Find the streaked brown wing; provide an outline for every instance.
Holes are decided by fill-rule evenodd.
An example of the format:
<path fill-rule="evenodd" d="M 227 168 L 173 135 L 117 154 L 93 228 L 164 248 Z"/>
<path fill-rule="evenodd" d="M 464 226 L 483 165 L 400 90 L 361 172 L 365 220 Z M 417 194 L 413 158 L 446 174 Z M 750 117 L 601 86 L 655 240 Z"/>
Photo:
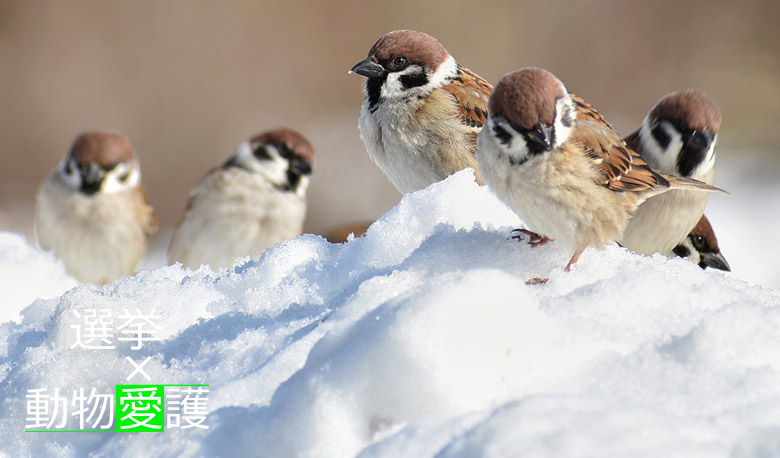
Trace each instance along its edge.
<path fill-rule="evenodd" d="M 581 145 L 588 156 L 600 170 L 603 174 L 603 180 L 600 184 L 614 191 L 626 191 L 639 192 L 659 187 L 669 187 L 669 182 L 665 178 L 651 169 L 641 157 L 624 142 L 599 113 L 586 104 L 589 108 L 580 112 L 580 104 L 576 102 L 578 110 L 578 120 L 569 140 L 576 142 Z"/>
<path fill-rule="evenodd" d="M 600 113 L 587 102 L 575 94 L 569 93 L 574 103 L 577 110 L 577 121 L 589 121 L 614 131 L 612 127 Z"/>
<path fill-rule="evenodd" d="M 458 103 L 460 117 L 463 124 L 476 130 L 480 130 L 485 123 L 487 118 L 487 107 L 489 98 L 493 88 L 491 84 L 475 73 L 464 67 L 458 66 L 458 75 L 451 83 L 446 85 L 442 88 L 454 96 Z"/>

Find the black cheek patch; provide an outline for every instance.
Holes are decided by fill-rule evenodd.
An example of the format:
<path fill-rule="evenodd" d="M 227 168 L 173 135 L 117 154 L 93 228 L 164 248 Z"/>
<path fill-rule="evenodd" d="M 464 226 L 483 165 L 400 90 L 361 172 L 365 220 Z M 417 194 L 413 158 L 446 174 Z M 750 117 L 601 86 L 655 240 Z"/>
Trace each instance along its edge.
<path fill-rule="evenodd" d="M 403 75 L 400 77 L 400 81 L 404 88 L 407 89 L 423 86 L 429 82 L 427 75 L 423 72 L 418 73 Z"/>
<path fill-rule="evenodd" d="M 572 127 L 573 123 L 573 121 L 572 110 L 567 106 L 561 118 L 561 123 L 566 127 Z"/>
<path fill-rule="evenodd" d="M 677 245 L 673 250 L 674 254 L 678 256 L 678 257 L 685 258 L 689 257 L 691 253 L 690 252 L 688 248 L 683 245 Z"/>
<path fill-rule="evenodd" d="M 671 141 L 671 137 L 667 134 L 660 123 L 658 123 L 655 128 L 652 129 L 652 135 L 664 150 L 668 147 Z"/>
<path fill-rule="evenodd" d="M 253 150 L 253 154 L 257 159 L 262 160 L 270 160 L 271 158 L 265 146 L 266 145 L 261 145 L 259 146 Z"/>
<path fill-rule="evenodd" d="M 511 146 L 512 136 L 507 130 L 502 127 L 498 125 L 494 125 L 493 130 L 494 134 L 498 139 L 501 144 L 507 147 Z"/>

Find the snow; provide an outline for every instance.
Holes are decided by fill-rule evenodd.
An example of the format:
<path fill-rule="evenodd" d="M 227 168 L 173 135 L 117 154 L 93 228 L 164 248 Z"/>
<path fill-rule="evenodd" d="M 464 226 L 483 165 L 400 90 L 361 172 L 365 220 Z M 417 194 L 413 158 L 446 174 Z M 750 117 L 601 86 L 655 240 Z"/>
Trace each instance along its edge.
<path fill-rule="evenodd" d="M 29 245 L 21 235 L 4 232 L 0 232 L 0 278 L 3 284 L 0 303 L 0 323 L 20 319 L 19 312 L 36 299 L 40 298 L 45 299 L 57 297 L 78 284 L 76 280 L 66 274 L 62 261 L 56 259 L 53 254 L 40 251 Z"/>
<path fill-rule="evenodd" d="M 507 237 L 521 222 L 486 189 L 478 187 L 470 170 L 428 188 L 409 195 L 371 227 L 366 236 L 337 246 L 313 235 L 300 236 L 268 250 L 258 261 L 247 261 L 228 271 L 186 270 L 174 265 L 145 271 L 102 288 L 81 285 L 53 299 L 35 301 L 22 311 L 22 320 L 0 326 L 0 451 L 13 456 L 248 456 L 369 457 L 428 456 L 454 457 L 561 456 L 780 456 L 780 290 L 752 284 L 721 271 L 703 270 L 684 260 L 635 256 L 616 246 L 586 251 L 571 273 L 561 271 L 569 256 L 555 242 L 535 249 Z M 133 371 L 126 358 L 151 360 L 143 367 L 155 384 L 209 383 L 207 429 L 171 429 L 155 434 L 117 432 L 25 433 L 26 390 L 45 387 L 67 393 L 82 387 L 108 393 Z M 114 350 L 75 349 L 78 318 L 91 310 L 132 311 L 159 316 L 158 340 L 133 351 L 129 342 L 118 342 Z M 34 269 L 48 269 L 61 292 L 69 286 L 59 264 L 10 235 L 0 239 L 2 258 L 15 245 L 21 263 L 42 263 Z M 36 287 L 16 280 L 30 274 L 9 272 L 11 293 Z M 550 277 L 548 284 L 529 286 L 524 281 L 537 276 Z"/>

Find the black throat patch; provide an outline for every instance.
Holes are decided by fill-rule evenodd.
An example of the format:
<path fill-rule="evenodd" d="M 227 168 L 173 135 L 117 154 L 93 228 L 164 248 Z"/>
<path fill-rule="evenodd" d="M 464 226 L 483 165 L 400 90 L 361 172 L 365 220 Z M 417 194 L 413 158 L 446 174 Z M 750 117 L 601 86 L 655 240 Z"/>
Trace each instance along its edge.
<path fill-rule="evenodd" d="M 369 102 L 369 109 L 371 113 L 375 112 L 378 107 L 380 101 L 381 91 L 382 86 L 386 80 L 386 74 L 385 76 L 373 78 L 369 78 L 366 83 L 366 94 L 368 98 Z"/>
<path fill-rule="evenodd" d="M 688 177 L 692 174 L 693 170 L 705 160 L 708 150 L 708 149 L 691 148 L 687 143 L 683 143 L 683 146 L 677 159 L 677 171 L 681 176 Z"/>

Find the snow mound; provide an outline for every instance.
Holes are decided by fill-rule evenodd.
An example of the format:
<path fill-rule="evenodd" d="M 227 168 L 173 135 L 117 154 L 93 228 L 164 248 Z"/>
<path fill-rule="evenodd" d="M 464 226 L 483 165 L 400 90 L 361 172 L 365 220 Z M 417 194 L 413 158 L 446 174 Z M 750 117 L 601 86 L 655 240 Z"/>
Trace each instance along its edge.
<path fill-rule="evenodd" d="M 51 253 L 44 252 L 28 244 L 22 235 L 4 232 L 0 232 L 0 278 L 3 286 L 0 295 L 0 323 L 20 319 L 19 312 L 25 307 L 29 305 L 36 299 L 47 299 L 56 297 L 77 285 L 77 281 L 66 274 L 63 263 Z"/>
<path fill-rule="evenodd" d="M 569 256 L 555 242 L 536 249 L 510 239 L 507 234 L 521 223 L 466 171 L 408 196 L 372 226 L 365 237 L 335 246 L 316 236 L 301 236 L 270 249 L 259 259 L 222 272 L 184 270 L 177 266 L 145 271 L 102 288 L 79 286 L 45 307 L 39 302 L 25 310 L 23 322 L 0 328 L 0 451 L 19 456 L 227 456 L 386 457 L 409 456 L 473 457 L 540 456 L 767 456 L 780 454 L 780 291 L 747 284 L 719 271 L 705 271 L 683 260 L 635 256 L 616 246 L 586 251 L 571 273 L 561 271 Z M 155 384 L 209 383 L 207 429 L 170 429 L 154 434 L 115 432 L 25 434 L 26 391 L 45 387 L 67 393 L 81 387 L 107 393 L 133 370 L 126 357 L 151 360 L 143 367 Z M 75 318 L 96 310 L 134 310 L 159 316 L 159 341 L 147 342 L 138 351 L 123 343 L 112 350 L 75 349 Z M 551 279 L 546 285 L 527 286 L 524 281 L 541 275 Z"/>

